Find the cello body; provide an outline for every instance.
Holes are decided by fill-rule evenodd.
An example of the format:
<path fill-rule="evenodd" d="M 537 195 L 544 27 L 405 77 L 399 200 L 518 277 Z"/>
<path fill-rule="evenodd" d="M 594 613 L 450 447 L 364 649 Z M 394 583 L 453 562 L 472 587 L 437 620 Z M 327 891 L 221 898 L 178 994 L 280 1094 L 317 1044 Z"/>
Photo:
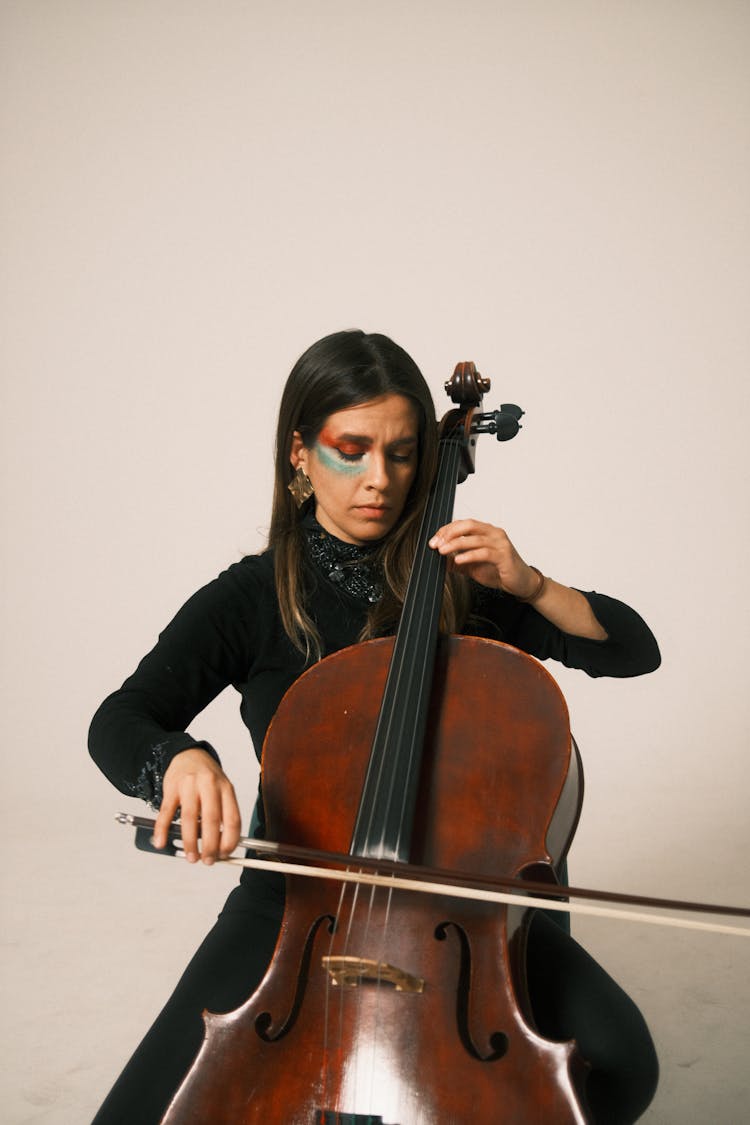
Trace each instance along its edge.
<path fill-rule="evenodd" d="M 164 1117 L 165 1125 L 263 1123 L 267 1125 L 517 1125 L 585 1123 L 588 1119 L 581 1092 L 586 1069 L 572 1042 L 548 1042 L 535 1030 L 523 976 L 527 914 L 516 908 L 379 887 L 342 887 L 332 881 L 289 876 L 284 918 L 274 958 L 261 985 L 241 1008 L 224 1016 L 207 1013 L 203 1048 Z M 552 874 L 567 850 L 580 810 L 582 781 L 563 697 L 554 681 L 536 660 L 498 641 L 448 636 L 438 643 L 415 812 L 407 852 L 412 863 L 492 875 Z M 332 852 L 349 851 L 394 642 L 384 638 L 341 651 L 308 670 L 288 691 L 268 731 L 261 768 L 270 838 Z"/>
<path fill-rule="evenodd" d="M 521 909 L 386 886 L 351 886 L 288 875 L 284 917 L 272 963 L 256 992 L 234 1013 L 206 1016 L 206 1036 L 197 1059 L 167 1110 L 163 1125 L 493 1125 L 584 1125 L 587 1119 L 580 1093 L 585 1068 L 572 1042 L 549 1042 L 533 1026 L 524 973 L 526 917 Z M 499 642 L 463 637 L 437 637 L 446 561 L 428 547 L 431 536 L 451 518 L 456 483 L 472 471 L 476 432 L 494 432 L 504 441 L 518 431 L 519 407 L 476 416 L 488 383 L 471 364 L 459 364 L 445 389 L 460 407 L 443 418 L 437 474 L 424 513 L 396 638 L 370 641 L 332 655 L 303 674 L 286 693 L 265 737 L 261 769 L 266 819 L 271 839 L 348 857 L 356 870 L 357 857 L 488 875 L 550 877 L 568 847 L 580 810 L 580 775 L 564 700 L 553 680 L 535 660 Z"/>

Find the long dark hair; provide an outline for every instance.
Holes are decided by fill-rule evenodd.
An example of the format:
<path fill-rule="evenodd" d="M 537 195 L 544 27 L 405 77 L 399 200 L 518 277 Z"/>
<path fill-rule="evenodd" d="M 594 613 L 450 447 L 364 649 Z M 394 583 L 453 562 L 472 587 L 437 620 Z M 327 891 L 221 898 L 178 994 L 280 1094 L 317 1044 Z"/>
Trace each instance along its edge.
<path fill-rule="evenodd" d="M 283 626 L 294 645 L 309 658 L 322 656 L 320 637 L 307 609 L 303 562 L 305 545 L 301 521 L 313 499 L 299 511 L 288 489 L 293 473 L 290 457 L 294 432 L 299 431 L 307 448 L 312 447 L 330 414 L 390 394 L 401 394 L 415 403 L 418 415 L 418 467 L 400 520 L 376 549 L 386 582 L 386 594 L 371 610 L 360 640 L 386 633 L 399 616 L 415 552 L 420 520 L 437 465 L 437 429 L 431 393 L 419 369 L 407 352 L 385 335 L 353 330 L 334 333 L 316 342 L 298 359 L 287 380 L 280 405 L 275 452 L 275 479 L 269 545 L 274 551 L 276 589 Z M 466 611 L 462 584 L 448 580 L 441 627 L 454 632 Z"/>

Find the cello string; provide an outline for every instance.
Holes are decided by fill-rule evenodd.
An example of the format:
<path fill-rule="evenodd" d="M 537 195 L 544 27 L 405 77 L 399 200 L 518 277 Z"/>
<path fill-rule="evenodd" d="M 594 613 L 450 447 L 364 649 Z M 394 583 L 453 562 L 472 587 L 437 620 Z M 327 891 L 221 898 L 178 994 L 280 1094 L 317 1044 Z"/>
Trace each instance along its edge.
<path fill-rule="evenodd" d="M 419 621 L 418 603 L 424 602 L 424 595 L 421 589 L 425 582 L 423 558 L 418 569 L 414 566 L 399 627 L 399 647 L 394 649 L 394 656 L 388 675 L 386 693 L 403 691 L 404 678 L 413 680 L 422 652 L 415 640 L 415 630 Z M 391 705 L 387 713 L 380 717 L 377 734 L 382 736 L 379 755 L 373 766 L 376 771 L 376 789 L 381 792 L 386 762 L 382 747 L 392 744 L 396 732 L 402 735 L 404 721 L 403 708 L 398 711 Z M 426 533 L 434 524 L 436 511 L 445 506 L 446 494 L 451 490 L 450 475 L 443 467 L 446 458 L 442 456 L 436 484 L 428 500 L 422 526 Z M 375 809 L 374 804 L 369 811 L 366 832 L 370 855 L 385 855 L 385 821 L 380 826 L 380 836 L 377 843 L 372 834 L 379 829 L 374 823 Z M 391 773 L 386 812 L 393 806 L 393 788 L 396 783 L 396 775 Z M 427 552 L 426 535 L 420 535 L 416 558 Z M 446 443 L 455 460 L 457 453 L 456 443 Z M 411 766 L 413 753 L 409 760 Z"/>
<path fill-rule="evenodd" d="M 393 696 L 404 691 L 404 682 L 413 680 L 422 655 L 416 641 L 415 634 L 423 614 L 423 592 L 424 560 L 419 558 L 420 554 L 424 555 L 426 537 L 434 523 L 441 494 L 441 485 L 444 477 L 442 457 L 435 488 L 431 494 L 426 510 L 414 568 L 412 572 L 414 587 L 408 590 L 399 626 L 399 649 L 396 653 L 391 674 L 393 681 Z M 405 712 L 402 706 L 398 711 L 392 706 L 388 716 L 387 735 L 388 744 L 403 745 L 404 739 Z M 392 771 L 387 788 L 386 812 L 393 806 L 395 777 Z M 380 837 L 378 841 L 377 854 L 383 856 L 385 852 L 385 821 L 380 827 Z M 382 787 L 386 761 L 381 758 L 378 775 L 378 784 Z M 374 828 L 371 816 L 370 829 Z M 420 564 L 417 569 L 417 558 Z"/>
<path fill-rule="evenodd" d="M 408 591 L 399 626 L 399 639 L 403 639 L 400 649 L 394 653 L 393 667 L 389 671 L 389 677 L 392 681 L 394 699 L 398 700 L 404 689 L 405 669 L 408 673 L 407 679 L 424 681 L 424 660 L 420 669 L 418 658 L 422 653 L 422 647 L 415 642 L 424 613 L 424 557 L 418 570 L 412 569 L 415 580 L 414 596 Z M 372 838 L 375 810 L 371 808 L 368 823 L 368 853 L 383 857 L 386 853 L 387 820 L 394 805 L 397 771 L 392 768 L 387 779 L 385 813 L 381 812 L 380 834 L 375 847 Z M 428 502 L 415 560 L 427 550 L 426 541 L 434 526 L 436 511 L 442 511 L 445 505 L 445 473 L 439 474 L 437 485 Z M 367 1104 L 374 1108 L 374 1083 L 376 1071 L 377 1042 L 381 1032 L 382 982 L 379 976 L 375 992 L 375 1014 L 372 1024 L 370 1080 Z M 384 744 L 385 748 L 395 740 L 402 753 L 407 741 L 404 737 L 406 710 L 402 703 L 398 710 L 392 705 L 388 714 Z M 379 932 L 380 940 L 377 960 L 379 967 L 388 962 L 388 935 L 393 903 L 393 889 L 389 887 Z M 387 762 L 386 754 L 382 754 L 378 763 L 377 784 L 381 790 Z M 404 801 L 403 796 L 397 836 L 397 853 L 403 841 Z M 413 735 L 408 741 L 408 776 L 413 769 L 415 748 Z M 367 929 L 369 934 L 375 900 L 373 895 Z M 402 795 L 408 787 L 402 786 Z"/>
<path fill-rule="evenodd" d="M 425 694 L 429 696 L 432 686 L 432 675 L 427 663 L 435 657 L 428 647 L 419 644 L 420 626 L 425 619 L 433 620 L 444 592 L 444 581 L 431 581 L 423 560 L 417 594 L 408 612 L 406 627 L 410 651 L 404 653 L 404 663 L 412 683 L 416 682 L 419 692 L 418 700 L 413 702 L 412 714 L 421 712 Z M 420 543 L 420 550 L 431 550 L 426 546 L 427 538 L 451 514 L 456 485 L 460 448 L 455 441 L 448 441 L 442 446 L 445 450 L 434 492 L 434 499 L 425 522 L 425 541 Z M 409 744 L 407 776 L 412 778 L 417 758 L 422 750 L 412 730 L 408 740 L 403 736 L 407 717 L 406 708 L 402 708 L 399 718 L 399 745 Z M 401 806 L 399 820 L 398 847 L 399 855 L 403 842 L 403 828 L 407 810 L 408 786 L 403 786 L 401 792 Z M 394 781 L 392 777 L 389 792 L 389 810 L 394 800 Z M 399 671 L 399 677 L 403 676 L 403 666 Z"/>
<path fill-rule="evenodd" d="M 343 983 L 337 987 L 330 972 L 326 971 L 325 990 L 325 1019 L 322 1086 L 325 1097 L 324 1105 L 331 1110 L 343 1112 L 341 1104 L 334 1106 L 327 1091 L 330 1069 L 328 1061 L 337 1044 L 341 1046 L 344 1040 L 345 1008 L 349 1015 L 348 1026 L 354 1029 L 363 1027 L 362 1010 L 366 992 L 358 983 L 354 989 Z M 333 954 L 337 937 L 343 940 L 343 957 L 351 951 L 355 916 L 366 909 L 363 931 L 359 934 L 360 946 L 354 950 L 354 956 L 366 958 L 376 898 L 382 896 L 382 889 L 376 884 L 370 886 L 369 902 L 363 903 L 360 888 L 364 889 L 364 884 L 357 879 L 357 872 L 348 869 L 347 873 L 355 877 L 352 896 L 344 894 L 351 884 L 347 881 L 342 888 L 336 918 L 336 927 L 329 940 L 328 950 L 329 956 Z M 362 1097 L 358 1091 L 363 1074 L 371 1075 L 365 1095 L 368 1105 L 374 1106 L 374 1080 L 379 1026 L 377 1010 L 370 1041 L 371 1062 L 368 1069 L 365 1060 L 364 1037 L 361 1030 L 353 1030 L 352 1041 L 357 1044 L 353 1085 L 350 1074 L 346 1093 L 357 1105 Z M 346 912 L 349 916 L 343 931 L 339 923 Z M 328 1029 L 329 1021 L 337 1025 L 337 1031 L 332 1030 L 330 1040 Z M 341 1084 L 336 1082 L 337 1100 L 342 1096 Z M 393 890 L 387 889 L 388 910 Z M 375 996 L 379 1000 L 380 990 L 376 983 Z M 333 1008 L 333 1021 L 329 1018 Z M 381 954 L 377 961 L 384 960 Z"/>
<path fill-rule="evenodd" d="M 338 1083 L 339 1097 L 344 1093 L 357 1104 L 368 1104 L 374 1106 L 374 1081 L 379 1032 L 379 1009 L 380 988 L 377 980 L 372 991 L 363 988 L 361 979 L 350 986 L 344 981 L 337 986 L 327 971 L 325 984 L 326 994 L 326 1024 L 328 1024 L 329 996 L 334 995 L 334 1022 L 338 1022 L 338 1031 L 332 1033 L 333 1042 L 344 1043 L 344 1016 L 348 1016 L 346 1023 L 352 1033 L 350 1039 L 356 1046 L 354 1067 L 349 1069 L 345 1092 Z M 383 888 L 375 884 L 370 886 L 369 902 L 361 902 L 360 885 L 355 883 L 355 892 L 348 907 L 349 919 L 344 936 L 344 957 L 351 948 L 351 936 L 355 914 L 365 911 L 364 925 L 358 928 L 359 947 L 353 951 L 353 956 L 367 960 L 370 952 L 369 942 L 376 900 L 382 896 Z M 363 1022 L 363 1007 L 366 999 L 370 1000 L 374 991 L 376 1002 L 374 1019 Z M 328 1072 L 327 1061 L 331 1054 L 326 1027 L 325 1071 L 323 1077 L 323 1091 L 327 1090 Z M 369 1045 L 370 1065 L 366 1063 L 368 1048 L 363 1029 L 370 1029 Z M 326 1108 L 342 1111 L 341 1105 L 332 1106 L 330 1095 L 326 1095 Z M 387 889 L 388 910 L 393 890 Z M 333 938 L 329 944 L 329 956 L 333 950 Z M 378 962 L 383 960 L 382 956 L 368 959 Z M 357 873 L 350 870 L 348 874 L 357 879 Z M 339 912 L 344 912 L 343 895 Z M 366 1081 L 366 1087 L 362 1086 L 363 1077 Z"/>
<path fill-rule="evenodd" d="M 342 887 L 334 932 L 329 939 L 329 956 L 337 941 L 337 931 L 344 912 L 344 905 L 348 902 L 348 919 L 343 937 L 344 956 L 351 948 L 351 937 L 359 896 L 357 887 L 349 904 Z M 380 965 L 386 960 L 386 939 L 392 903 L 392 888 L 386 896 L 385 916 L 380 932 L 380 948 L 377 960 Z M 327 973 L 325 985 L 325 1006 L 326 1016 L 324 1038 L 324 1059 L 328 1059 L 328 1017 L 333 977 Z M 373 922 L 373 913 L 378 887 L 372 886 L 364 929 L 364 942 L 366 946 Z M 418 550 L 425 551 L 426 537 L 434 520 L 435 498 L 431 493 L 425 514 L 425 538 L 419 542 Z M 417 622 L 417 613 L 406 613 L 406 623 L 407 643 Z M 372 834 L 375 809 L 372 805 L 369 815 L 367 834 L 369 847 L 368 852 L 372 853 Z M 338 1005 L 339 1017 L 339 1039 L 343 1033 L 343 1012 L 344 996 L 341 988 Z M 382 786 L 386 758 L 382 754 L 378 763 L 377 788 Z M 376 1053 L 379 1019 L 377 1014 L 373 1024 L 372 1043 L 373 1059 Z M 391 710 L 387 722 L 385 746 L 389 744 L 395 716 Z M 403 658 L 395 670 L 395 690 L 397 691 L 403 677 Z M 394 780 L 392 771 L 386 807 L 386 812 L 392 807 Z M 384 833 L 386 828 L 382 825 L 376 851 L 382 856 L 384 849 Z M 357 1006 L 357 1019 L 361 1024 L 362 993 L 360 989 Z M 413 746 L 409 758 L 409 770 L 413 768 Z M 413 641 L 410 645 L 404 644 L 406 650 L 415 647 Z M 374 1081 L 374 1066 L 369 1069 Z M 372 1088 L 368 1099 L 372 1105 Z M 375 993 L 380 994 L 380 982 Z M 401 832 L 399 828 L 399 844 L 401 840 Z M 443 496 L 441 507 L 446 503 Z M 357 1066 L 357 1081 L 360 1072 Z M 404 721 L 402 717 L 401 722 L 402 731 Z M 324 1075 L 324 1089 L 327 1082 Z M 401 629 L 404 624 L 402 615 Z"/>
<path fill-rule="evenodd" d="M 379 937 L 376 960 L 378 965 L 376 982 L 371 992 L 374 996 L 374 1010 L 371 1022 L 371 1032 L 369 1049 L 370 1063 L 365 1073 L 368 1077 L 366 1095 L 363 1105 L 369 1106 L 370 1111 L 375 1112 L 375 1089 L 374 1085 L 377 1069 L 378 1044 L 381 1037 L 381 1013 L 384 988 L 381 977 L 382 967 L 386 960 L 386 940 L 393 893 L 393 889 L 389 888 L 386 893 L 385 916 L 381 925 L 375 935 L 376 942 Z M 373 887 L 366 930 L 368 937 L 371 929 L 376 901 L 382 899 L 383 888 Z M 361 1010 L 366 996 L 365 989 L 359 988 L 358 1017 L 361 1017 Z M 361 1070 L 358 1059 L 357 1080 L 359 1081 Z"/>
<path fill-rule="evenodd" d="M 323 1106 L 341 1113 L 341 1104 L 333 1106 L 327 1088 L 330 1071 L 328 1060 L 332 1051 L 340 1051 L 343 1043 L 344 1009 L 346 1001 L 345 987 L 336 988 L 330 971 L 321 965 L 325 975 L 324 1030 L 322 1088 Z M 342 883 L 338 906 L 334 918 L 334 923 L 328 944 L 328 956 L 333 957 L 338 940 L 343 936 L 343 956 L 348 952 L 354 917 L 363 884 L 359 880 L 352 885 L 349 881 Z M 348 906 L 348 919 L 345 930 L 341 934 L 341 922 L 346 903 L 350 898 L 352 903 Z M 329 1024 L 332 1018 L 337 1025 L 337 1031 L 332 1032 L 332 1044 L 329 1040 Z M 347 868 L 347 873 L 358 874 Z M 335 1088 L 340 1088 L 339 1084 L 335 1082 Z"/>
<path fill-rule="evenodd" d="M 424 613 L 422 605 L 425 599 L 420 587 L 424 585 L 424 566 L 412 571 L 415 576 L 415 591 L 407 593 L 406 603 L 399 625 L 399 649 L 394 651 L 392 667 L 389 671 L 389 685 L 396 700 L 404 689 L 404 669 L 408 669 L 413 679 L 419 647 L 415 642 L 415 632 Z M 367 834 L 367 854 L 383 857 L 386 850 L 387 821 L 394 804 L 394 793 L 397 771 L 392 768 L 387 783 L 385 809 L 379 828 L 379 837 L 373 838 L 375 811 L 374 801 L 369 811 Z M 375 1062 L 381 1030 L 382 981 L 379 976 L 375 989 L 375 1010 L 371 1024 L 371 1064 L 369 1068 L 370 1084 L 366 1100 L 370 1107 L 374 1105 Z M 386 718 L 382 747 L 386 748 L 393 743 L 402 749 L 404 744 L 405 712 L 403 705 L 397 710 L 392 704 Z M 417 551 L 425 554 L 427 538 L 435 522 L 435 512 L 445 506 L 445 485 L 432 493 L 425 512 L 423 531 Z M 379 925 L 379 944 L 377 962 L 379 966 L 387 962 L 388 935 L 393 901 L 393 889 L 389 888 Z M 381 753 L 377 765 L 377 791 L 382 791 L 387 761 L 385 753 Z M 375 905 L 380 897 L 373 893 L 364 931 L 368 938 L 372 930 Z M 408 769 L 413 771 L 414 741 L 413 736 L 409 741 Z M 398 845 L 402 843 L 403 804 L 399 822 Z M 358 1000 L 358 1013 L 361 1024 L 363 996 L 361 991 Z M 356 1072 L 358 1083 L 362 1072 L 358 1064 Z M 424 666 L 421 671 L 424 680 Z"/>
<path fill-rule="evenodd" d="M 457 453 L 453 453 L 446 470 L 442 462 L 436 485 L 427 506 L 417 554 L 422 554 L 419 570 L 411 572 L 417 576 L 413 598 L 409 590 L 399 625 L 399 638 L 405 637 L 402 648 L 394 656 L 393 696 L 397 701 L 404 688 L 405 668 L 408 672 L 407 680 L 416 681 L 420 689 L 420 697 L 432 687 L 423 646 L 416 644 L 426 612 L 433 610 L 438 593 L 433 590 L 431 603 L 427 596 L 430 586 L 439 586 L 439 597 L 443 592 L 443 582 L 430 581 L 424 567 L 427 538 L 435 530 L 436 516 L 446 512 L 455 488 Z M 388 937 L 393 901 L 393 889 L 389 887 L 379 928 L 378 977 L 374 991 L 375 1009 L 371 1023 L 370 1049 L 369 1086 L 364 1101 L 371 1109 L 375 1108 L 375 1083 L 378 1041 L 381 1035 L 383 988 L 381 967 L 388 962 Z M 419 748 L 413 729 L 406 738 L 407 711 L 402 702 L 398 712 L 393 705 L 388 716 L 386 747 L 395 735 L 401 754 L 408 747 L 407 778 L 411 777 Z M 387 796 L 376 852 L 381 858 L 385 853 L 387 822 L 396 801 L 395 790 L 397 771 L 392 768 L 388 777 Z M 402 791 L 396 850 L 399 855 L 402 844 L 408 785 L 403 785 Z M 382 785 L 387 758 L 383 754 L 378 765 L 378 788 Z M 372 926 L 375 897 L 373 892 L 365 931 L 368 935 Z M 356 1069 L 356 1080 L 359 1084 L 364 1059 L 359 1058 Z M 374 808 L 370 810 L 368 836 L 373 830 Z M 419 699 L 412 709 L 412 714 L 420 714 Z M 358 1010 L 360 1021 L 363 997 L 360 991 Z"/>

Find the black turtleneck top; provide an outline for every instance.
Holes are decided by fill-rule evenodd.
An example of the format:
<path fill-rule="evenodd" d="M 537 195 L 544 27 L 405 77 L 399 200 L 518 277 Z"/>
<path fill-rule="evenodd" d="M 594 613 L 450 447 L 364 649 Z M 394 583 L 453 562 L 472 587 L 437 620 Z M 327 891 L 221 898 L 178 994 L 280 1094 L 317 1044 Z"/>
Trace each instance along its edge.
<path fill-rule="evenodd" d="M 201 747 L 220 760 L 209 743 L 192 738 L 185 728 L 230 683 L 241 696 L 240 711 L 259 758 L 267 727 L 284 693 L 306 668 L 305 657 L 292 645 L 282 626 L 276 599 L 272 551 L 237 561 L 188 600 L 121 688 L 105 699 L 94 716 L 89 733 L 89 751 L 101 770 L 120 791 L 159 805 L 164 771 L 177 753 L 194 746 Z M 603 642 L 566 635 L 530 607 L 501 592 L 474 585 L 473 612 L 464 632 L 505 641 L 542 660 L 551 658 L 595 676 L 627 677 L 653 671 L 661 662 L 656 641 L 640 615 L 623 603 L 596 592 L 584 594 L 609 637 Z M 308 609 L 318 628 L 326 656 L 356 642 L 371 604 L 380 596 L 379 576 L 368 560 L 370 549 L 343 544 L 314 524 L 307 525 L 309 597 Z"/>

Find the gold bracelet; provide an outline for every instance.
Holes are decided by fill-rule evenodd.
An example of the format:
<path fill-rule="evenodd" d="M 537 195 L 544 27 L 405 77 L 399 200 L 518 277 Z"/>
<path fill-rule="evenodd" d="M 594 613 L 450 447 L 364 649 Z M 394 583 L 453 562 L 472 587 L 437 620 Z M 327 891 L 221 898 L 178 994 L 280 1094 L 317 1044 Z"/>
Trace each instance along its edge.
<path fill-rule="evenodd" d="M 539 599 L 543 592 L 546 584 L 546 579 L 542 572 L 534 565 L 529 564 L 531 569 L 535 572 L 538 577 L 538 583 L 536 588 L 530 596 L 524 597 L 516 596 L 516 600 L 525 604 L 532 604 Z"/>

